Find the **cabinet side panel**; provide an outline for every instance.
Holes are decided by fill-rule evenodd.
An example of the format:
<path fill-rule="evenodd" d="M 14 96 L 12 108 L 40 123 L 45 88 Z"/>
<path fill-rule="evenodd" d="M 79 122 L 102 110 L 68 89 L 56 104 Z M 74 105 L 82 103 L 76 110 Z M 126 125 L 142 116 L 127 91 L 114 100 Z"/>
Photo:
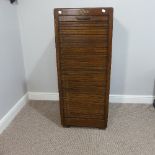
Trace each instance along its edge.
<path fill-rule="evenodd" d="M 64 108 L 63 103 L 63 96 L 62 92 L 63 93 L 62 89 L 61 85 L 62 86 L 61 76 L 61 72 L 60 57 L 61 57 L 60 54 L 61 54 L 60 50 L 60 46 L 59 41 L 60 43 L 59 39 L 60 41 L 59 36 L 59 22 L 58 13 L 58 9 L 54 9 L 54 16 L 55 32 L 55 41 L 56 51 L 57 67 L 58 82 L 59 96 L 59 100 L 60 110 L 61 120 L 61 124 L 64 125 L 64 113 L 63 106 Z"/>
<path fill-rule="evenodd" d="M 112 40 L 113 24 L 113 8 L 110 8 L 109 11 L 109 31 L 108 46 L 108 61 L 107 76 L 107 81 L 106 96 L 105 114 L 106 116 L 105 115 L 105 120 L 109 121 L 108 120 L 108 116 L 109 104 L 109 99 L 110 87 L 110 83 L 111 67 L 112 51 Z"/>

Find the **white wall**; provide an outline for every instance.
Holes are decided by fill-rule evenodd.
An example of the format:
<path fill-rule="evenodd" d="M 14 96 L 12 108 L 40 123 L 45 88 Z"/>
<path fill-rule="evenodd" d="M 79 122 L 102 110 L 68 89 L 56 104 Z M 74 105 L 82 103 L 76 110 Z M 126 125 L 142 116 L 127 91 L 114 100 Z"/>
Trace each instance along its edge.
<path fill-rule="evenodd" d="M 28 82 L 28 87 L 29 91 L 44 92 L 57 92 L 57 83 L 56 66 L 54 38 L 54 31 L 53 8 L 60 7 L 102 7 L 107 6 L 114 7 L 114 17 L 113 52 L 112 70 L 111 83 L 111 94 L 145 95 L 153 95 L 155 72 L 155 45 L 154 41 L 155 35 L 155 21 L 153 17 L 155 13 L 155 0 L 149 0 L 149 2 L 145 0 L 118 0 L 120 1 L 112 0 L 43 0 L 20 0 L 19 3 L 18 8 L 20 19 L 20 24 L 22 35 L 22 40 L 24 55 L 26 70 L 26 74 Z"/>
<path fill-rule="evenodd" d="M 19 26 L 16 6 L 10 4 L 9 1 L 4 0 L 0 0 L 0 120 L 13 106 L 26 92 L 25 75 L 24 68 L 22 51 L 20 39 Z"/>

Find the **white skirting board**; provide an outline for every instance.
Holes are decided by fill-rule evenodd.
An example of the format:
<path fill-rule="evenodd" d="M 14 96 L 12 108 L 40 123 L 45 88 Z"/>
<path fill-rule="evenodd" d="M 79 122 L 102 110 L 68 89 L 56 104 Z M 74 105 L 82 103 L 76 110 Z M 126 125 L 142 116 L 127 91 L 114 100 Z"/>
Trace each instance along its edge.
<path fill-rule="evenodd" d="M 28 96 L 26 93 L 11 109 L 9 111 L 0 121 L 0 134 L 5 130 L 15 117 L 18 113 L 24 106 L 28 101 Z"/>
<path fill-rule="evenodd" d="M 110 95 L 110 103 L 122 103 L 126 104 L 124 103 L 133 104 L 153 104 L 153 101 L 155 97 L 150 95 Z"/>
<path fill-rule="evenodd" d="M 11 109 L 0 121 L 0 135 L 3 132 L 15 117 L 18 113 L 24 106 L 28 101 L 29 100 L 44 100 L 59 101 L 59 94 L 57 93 L 52 93 L 34 92 L 29 92 L 23 96 Z M 152 104 L 155 97 L 150 95 L 151 96 L 145 95 L 110 95 L 110 103 L 120 103 L 141 104 Z"/>
<path fill-rule="evenodd" d="M 155 97 L 150 95 L 112 95 L 114 94 L 110 95 L 110 100 L 109 98 L 110 103 L 124 103 L 139 104 L 152 104 L 153 102 L 153 100 Z M 28 92 L 29 99 L 32 100 L 49 100 L 53 101 L 51 100 L 58 101 L 59 99 L 59 94 L 57 93 L 50 93 L 34 92 Z"/>
<path fill-rule="evenodd" d="M 44 92 L 46 93 L 42 92 L 28 92 L 28 96 L 29 100 L 45 100 L 58 101 L 59 99 L 59 93 L 48 93 Z"/>

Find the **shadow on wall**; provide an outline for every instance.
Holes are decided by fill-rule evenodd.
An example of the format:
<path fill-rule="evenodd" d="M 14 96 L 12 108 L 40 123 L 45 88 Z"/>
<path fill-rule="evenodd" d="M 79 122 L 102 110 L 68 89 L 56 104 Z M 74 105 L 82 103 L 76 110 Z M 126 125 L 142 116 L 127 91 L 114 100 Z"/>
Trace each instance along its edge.
<path fill-rule="evenodd" d="M 127 73 L 127 69 L 128 45 L 128 33 L 124 26 L 116 19 L 114 19 L 113 32 L 113 42 L 112 59 L 111 77 L 111 89 L 110 93 L 113 94 L 125 94 L 125 86 Z"/>
<path fill-rule="evenodd" d="M 153 92 L 152 96 L 153 96 L 155 100 L 155 79 L 154 79 Z"/>
<path fill-rule="evenodd" d="M 55 44 L 55 40 L 53 39 L 49 44 L 45 51 L 43 52 L 42 56 L 41 56 L 33 70 L 33 71 L 28 78 L 28 89 L 35 92 L 54 92 L 58 91 L 57 84 L 57 78 L 56 63 L 56 59 Z"/>

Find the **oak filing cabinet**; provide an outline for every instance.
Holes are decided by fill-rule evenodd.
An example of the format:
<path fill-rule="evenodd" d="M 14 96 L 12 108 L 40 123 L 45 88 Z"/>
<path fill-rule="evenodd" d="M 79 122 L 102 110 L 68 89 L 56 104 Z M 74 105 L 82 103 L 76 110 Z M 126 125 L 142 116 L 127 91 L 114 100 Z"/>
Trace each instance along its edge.
<path fill-rule="evenodd" d="M 106 128 L 107 124 L 108 116 L 109 92 L 110 82 L 111 56 L 112 46 L 112 38 L 113 16 L 113 8 L 80 8 L 74 9 L 58 8 L 54 10 L 55 24 L 55 38 L 56 42 L 57 64 L 58 80 L 60 103 L 61 121 L 63 126 L 69 127 L 70 126 L 77 126 L 102 128 Z"/>

